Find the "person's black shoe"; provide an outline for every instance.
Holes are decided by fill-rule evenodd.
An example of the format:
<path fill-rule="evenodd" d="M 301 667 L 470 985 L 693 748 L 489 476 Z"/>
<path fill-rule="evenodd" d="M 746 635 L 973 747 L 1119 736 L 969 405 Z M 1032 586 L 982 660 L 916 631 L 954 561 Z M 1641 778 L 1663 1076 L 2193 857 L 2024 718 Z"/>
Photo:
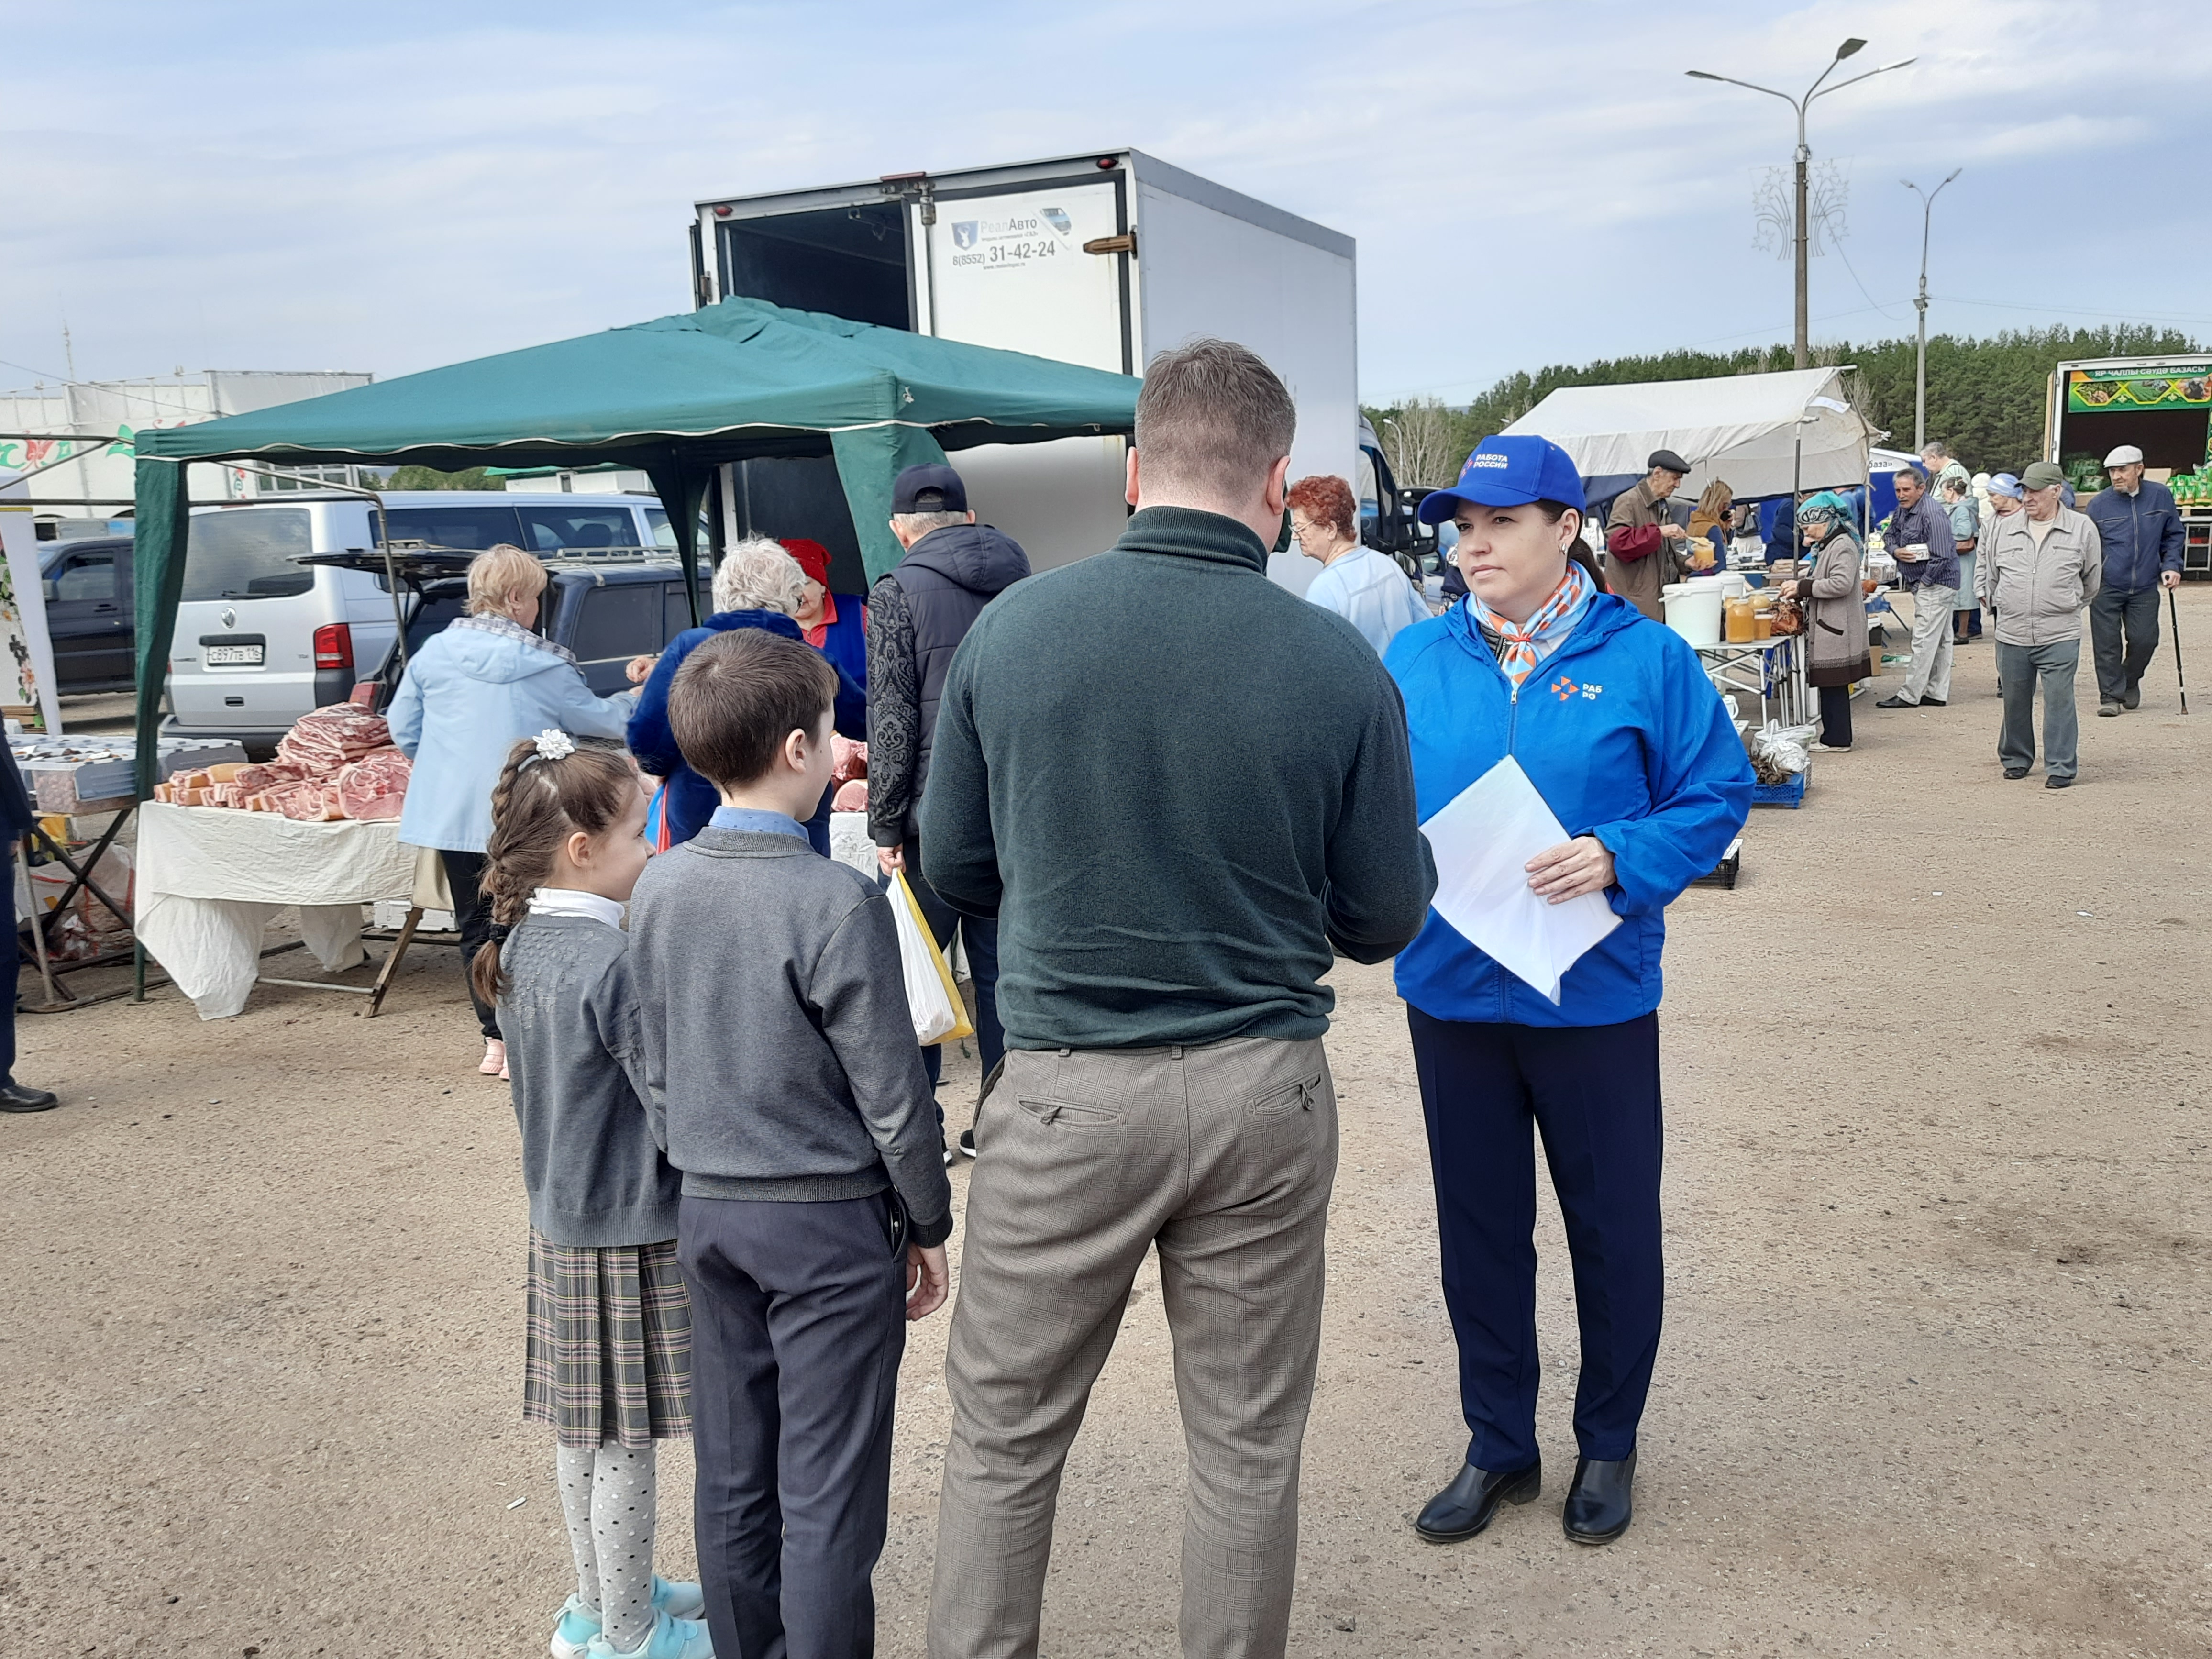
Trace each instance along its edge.
<path fill-rule="evenodd" d="M 2122 704 L 2118 702 L 2107 700 L 2100 702 L 2097 713 L 2100 717 L 2115 718 L 2119 716 L 2123 711 Z"/>
<path fill-rule="evenodd" d="M 1540 1494 L 1541 1460 L 1521 1470 L 1493 1474 L 1464 1463 L 1453 1481 L 1430 1500 L 1414 1522 L 1415 1531 L 1424 1540 L 1436 1544 L 1456 1543 L 1475 1537 L 1490 1524 L 1500 1503 L 1526 1504 Z"/>
<path fill-rule="evenodd" d="M 1580 1457 L 1565 1504 L 1562 1521 L 1566 1538 L 1581 1545 L 1603 1545 L 1617 1540 L 1629 1527 L 1632 1516 L 1632 1491 L 1637 1456 L 1632 1450 L 1627 1459 L 1610 1462 Z"/>
<path fill-rule="evenodd" d="M 2045 783 L 2046 789 L 2063 789 L 2072 787 L 2075 780 L 2073 776 L 2053 775 L 2046 775 Z"/>
<path fill-rule="evenodd" d="M 1908 699 L 1901 695 L 1893 695 L 1878 702 L 1875 706 L 1879 708 L 1889 709 L 1909 708 L 1919 706 L 1917 701 Z"/>
<path fill-rule="evenodd" d="M 1923 707 L 1941 708 L 1948 706 L 1946 700 L 1923 696 L 1919 701 L 1918 706 Z"/>
<path fill-rule="evenodd" d="M 958 1138 L 958 1149 L 961 1154 L 971 1159 L 977 1156 L 974 1129 L 962 1131 Z"/>
<path fill-rule="evenodd" d="M 0 1111 L 16 1113 L 31 1113 L 52 1109 L 59 1104 L 58 1097 L 51 1091 L 32 1088 L 10 1081 L 0 1086 Z"/>
<path fill-rule="evenodd" d="M 2130 682 L 2127 686 L 2121 700 L 2122 705 L 2125 709 L 2132 711 L 2140 708 L 2141 699 L 2139 682 Z"/>
<path fill-rule="evenodd" d="M 2003 770 L 2003 777 L 2008 781 L 2018 781 L 2027 776 L 2028 768 L 2008 768 Z"/>

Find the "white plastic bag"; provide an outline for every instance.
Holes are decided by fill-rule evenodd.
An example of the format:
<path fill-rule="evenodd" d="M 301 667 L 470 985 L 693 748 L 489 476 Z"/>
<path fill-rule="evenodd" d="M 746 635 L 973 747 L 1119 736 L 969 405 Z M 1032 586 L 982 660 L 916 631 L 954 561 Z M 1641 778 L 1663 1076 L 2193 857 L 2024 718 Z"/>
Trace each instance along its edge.
<path fill-rule="evenodd" d="M 894 872 L 890 897 L 898 938 L 904 987 L 917 1042 L 926 1048 L 973 1034 L 949 969 L 931 935 L 902 872 Z"/>

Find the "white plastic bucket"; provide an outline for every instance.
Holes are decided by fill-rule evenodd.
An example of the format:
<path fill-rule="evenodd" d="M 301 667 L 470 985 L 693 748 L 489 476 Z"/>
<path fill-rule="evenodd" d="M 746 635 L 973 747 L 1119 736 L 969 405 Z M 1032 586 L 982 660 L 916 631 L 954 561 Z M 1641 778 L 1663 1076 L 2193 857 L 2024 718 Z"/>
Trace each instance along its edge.
<path fill-rule="evenodd" d="M 1710 579 L 1668 586 L 1662 590 L 1668 626 L 1693 646 L 1710 646 L 1720 644 L 1726 582 Z"/>

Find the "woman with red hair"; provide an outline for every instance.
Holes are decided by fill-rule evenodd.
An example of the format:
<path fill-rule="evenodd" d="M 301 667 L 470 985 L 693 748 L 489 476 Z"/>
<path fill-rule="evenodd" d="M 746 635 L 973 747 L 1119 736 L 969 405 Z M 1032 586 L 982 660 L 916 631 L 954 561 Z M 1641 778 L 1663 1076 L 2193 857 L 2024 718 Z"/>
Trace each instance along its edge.
<path fill-rule="evenodd" d="M 1307 591 L 1307 599 L 1347 618 L 1380 656 L 1401 629 L 1429 617 L 1428 609 L 1401 568 L 1386 556 L 1361 545 L 1357 534 L 1357 505 L 1349 484 L 1340 477 L 1315 474 L 1296 482 L 1287 494 L 1292 531 L 1304 556 L 1317 560 L 1324 568 Z"/>
<path fill-rule="evenodd" d="M 782 538 L 780 544 L 799 566 L 805 577 L 805 598 L 794 617 L 807 643 L 820 652 L 865 690 L 866 678 L 866 605 L 860 595 L 832 595 L 828 587 L 830 554 L 821 544 L 810 538 Z"/>

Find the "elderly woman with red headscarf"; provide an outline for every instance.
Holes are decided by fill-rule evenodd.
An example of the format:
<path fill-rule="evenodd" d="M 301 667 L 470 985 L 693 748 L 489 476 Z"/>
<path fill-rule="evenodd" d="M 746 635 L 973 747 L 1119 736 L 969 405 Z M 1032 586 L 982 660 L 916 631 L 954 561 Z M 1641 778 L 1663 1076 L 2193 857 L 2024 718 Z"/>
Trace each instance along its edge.
<path fill-rule="evenodd" d="M 867 605 L 863 595 L 836 595 L 828 589 L 830 554 L 819 542 L 808 538 L 784 538 L 780 543 L 805 574 L 805 595 L 794 617 L 806 642 L 822 653 L 863 690 L 866 681 L 866 626 Z"/>

